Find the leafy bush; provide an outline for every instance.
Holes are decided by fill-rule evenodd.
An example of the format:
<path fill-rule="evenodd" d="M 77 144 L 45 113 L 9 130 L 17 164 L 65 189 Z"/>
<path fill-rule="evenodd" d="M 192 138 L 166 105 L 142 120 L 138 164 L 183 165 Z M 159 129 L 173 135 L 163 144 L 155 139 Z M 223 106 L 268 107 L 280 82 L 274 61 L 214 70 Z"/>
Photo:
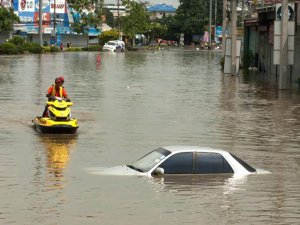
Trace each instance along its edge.
<path fill-rule="evenodd" d="M 8 42 L 15 44 L 16 46 L 20 46 L 24 44 L 25 43 L 25 39 L 23 37 L 19 36 L 15 36 L 11 38 Z"/>
<path fill-rule="evenodd" d="M 103 46 L 105 43 L 111 40 L 115 40 L 119 39 L 119 32 L 117 30 L 113 30 L 113 29 L 109 31 L 106 31 L 102 32 L 100 36 L 99 37 L 99 44 Z"/>
<path fill-rule="evenodd" d="M 48 46 L 43 46 L 43 52 L 48 53 L 50 52 L 50 47 Z"/>
<path fill-rule="evenodd" d="M 59 48 L 55 46 L 51 46 L 50 48 L 50 52 L 58 52 L 61 50 Z"/>
<path fill-rule="evenodd" d="M 26 51 L 27 51 L 31 53 L 43 53 L 43 48 L 37 43 L 34 42 L 30 43 L 32 42 L 28 42 L 26 43 L 22 46 L 25 52 Z"/>
<path fill-rule="evenodd" d="M 0 45 L 0 54 L 18 54 L 18 50 L 16 45 L 12 43 L 8 42 L 1 44 Z"/>
<path fill-rule="evenodd" d="M 71 52 L 77 52 L 82 50 L 82 48 L 76 47 L 68 47 L 70 48 L 65 48 L 64 51 Z"/>

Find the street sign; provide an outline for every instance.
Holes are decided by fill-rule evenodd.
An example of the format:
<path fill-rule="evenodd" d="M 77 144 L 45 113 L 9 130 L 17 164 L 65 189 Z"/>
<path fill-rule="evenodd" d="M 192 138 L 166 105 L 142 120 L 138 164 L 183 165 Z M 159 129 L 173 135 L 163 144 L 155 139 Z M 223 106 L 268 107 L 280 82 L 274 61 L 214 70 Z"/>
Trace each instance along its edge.
<path fill-rule="evenodd" d="M 288 20 L 291 21 L 295 19 L 294 4 L 295 3 L 289 3 L 288 6 L 288 16 L 289 16 Z M 281 20 L 282 14 L 282 4 L 276 4 L 276 20 L 279 21 Z"/>
<path fill-rule="evenodd" d="M 222 37 L 222 26 L 217 26 L 216 29 L 216 36 L 218 37 Z"/>

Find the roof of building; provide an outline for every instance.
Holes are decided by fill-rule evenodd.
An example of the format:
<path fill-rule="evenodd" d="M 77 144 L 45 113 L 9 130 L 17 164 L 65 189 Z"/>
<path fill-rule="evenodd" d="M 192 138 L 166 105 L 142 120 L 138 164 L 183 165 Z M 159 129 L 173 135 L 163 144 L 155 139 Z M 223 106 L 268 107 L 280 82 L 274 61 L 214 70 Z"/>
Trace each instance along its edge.
<path fill-rule="evenodd" d="M 177 9 L 172 6 L 173 5 L 160 4 L 155 4 L 157 5 L 149 6 L 147 9 L 147 11 L 152 12 L 174 12 L 175 14 L 176 10 Z"/>

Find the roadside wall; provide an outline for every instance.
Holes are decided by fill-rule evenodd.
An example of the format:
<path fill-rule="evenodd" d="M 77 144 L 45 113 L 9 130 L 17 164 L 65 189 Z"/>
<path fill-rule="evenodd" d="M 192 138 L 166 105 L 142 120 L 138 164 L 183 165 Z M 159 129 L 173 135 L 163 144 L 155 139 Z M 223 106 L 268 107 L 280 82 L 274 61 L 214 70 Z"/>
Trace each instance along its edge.
<path fill-rule="evenodd" d="M 252 47 L 251 42 L 255 43 L 254 42 L 255 38 L 253 37 L 256 35 L 252 35 L 250 41 L 250 48 L 255 54 L 255 64 L 258 68 L 258 73 L 265 77 L 265 78 L 273 83 L 277 83 L 279 78 L 280 73 L 280 69 L 279 65 L 274 65 L 273 61 L 274 53 L 274 47 L 273 43 L 270 43 L 269 34 L 265 32 L 258 32 L 257 30 L 258 34 L 258 39 L 257 46 Z M 294 60 L 294 65 L 288 67 L 288 82 L 294 85 L 297 78 L 300 77 L 300 26 L 296 27 L 295 37 Z"/>
<path fill-rule="evenodd" d="M 88 43 L 87 44 L 88 38 L 88 36 L 84 35 L 65 34 L 62 34 L 61 37 L 61 41 L 66 48 L 67 42 L 72 42 L 72 47 L 87 47 Z M 32 42 L 39 42 L 39 34 L 29 34 L 27 37 L 27 41 Z M 51 36 L 50 34 L 43 34 L 43 41 L 47 41 L 49 45 Z"/>
<path fill-rule="evenodd" d="M 62 34 L 61 37 L 63 45 L 66 46 L 67 44 L 67 42 L 72 42 L 72 47 L 87 47 L 88 45 L 88 36 L 84 35 L 66 34 Z M 39 43 L 39 34 L 28 34 L 26 38 L 27 41 L 30 42 L 35 42 Z M 0 33 L 0 43 L 6 42 L 9 37 L 9 33 L 7 32 L 3 32 L 5 33 Z M 47 41 L 49 45 L 50 43 L 50 39 L 51 35 L 49 34 L 43 34 L 43 41 Z"/>

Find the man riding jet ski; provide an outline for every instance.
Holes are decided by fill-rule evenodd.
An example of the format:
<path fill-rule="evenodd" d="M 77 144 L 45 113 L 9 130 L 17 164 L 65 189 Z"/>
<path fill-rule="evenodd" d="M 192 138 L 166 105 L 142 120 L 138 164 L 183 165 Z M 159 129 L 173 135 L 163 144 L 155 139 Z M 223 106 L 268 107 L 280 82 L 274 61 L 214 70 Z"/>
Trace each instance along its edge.
<path fill-rule="evenodd" d="M 73 104 L 69 98 L 65 89 L 62 85 L 64 82 L 64 77 L 60 77 L 55 79 L 55 84 L 49 87 L 45 97 L 48 97 L 48 101 L 45 107 L 42 117 L 36 117 L 33 121 L 34 128 L 38 131 L 42 133 L 76 133 L 78 126 L 77 119 L 71 117 L 71 112 L 70 108 Z"/>

